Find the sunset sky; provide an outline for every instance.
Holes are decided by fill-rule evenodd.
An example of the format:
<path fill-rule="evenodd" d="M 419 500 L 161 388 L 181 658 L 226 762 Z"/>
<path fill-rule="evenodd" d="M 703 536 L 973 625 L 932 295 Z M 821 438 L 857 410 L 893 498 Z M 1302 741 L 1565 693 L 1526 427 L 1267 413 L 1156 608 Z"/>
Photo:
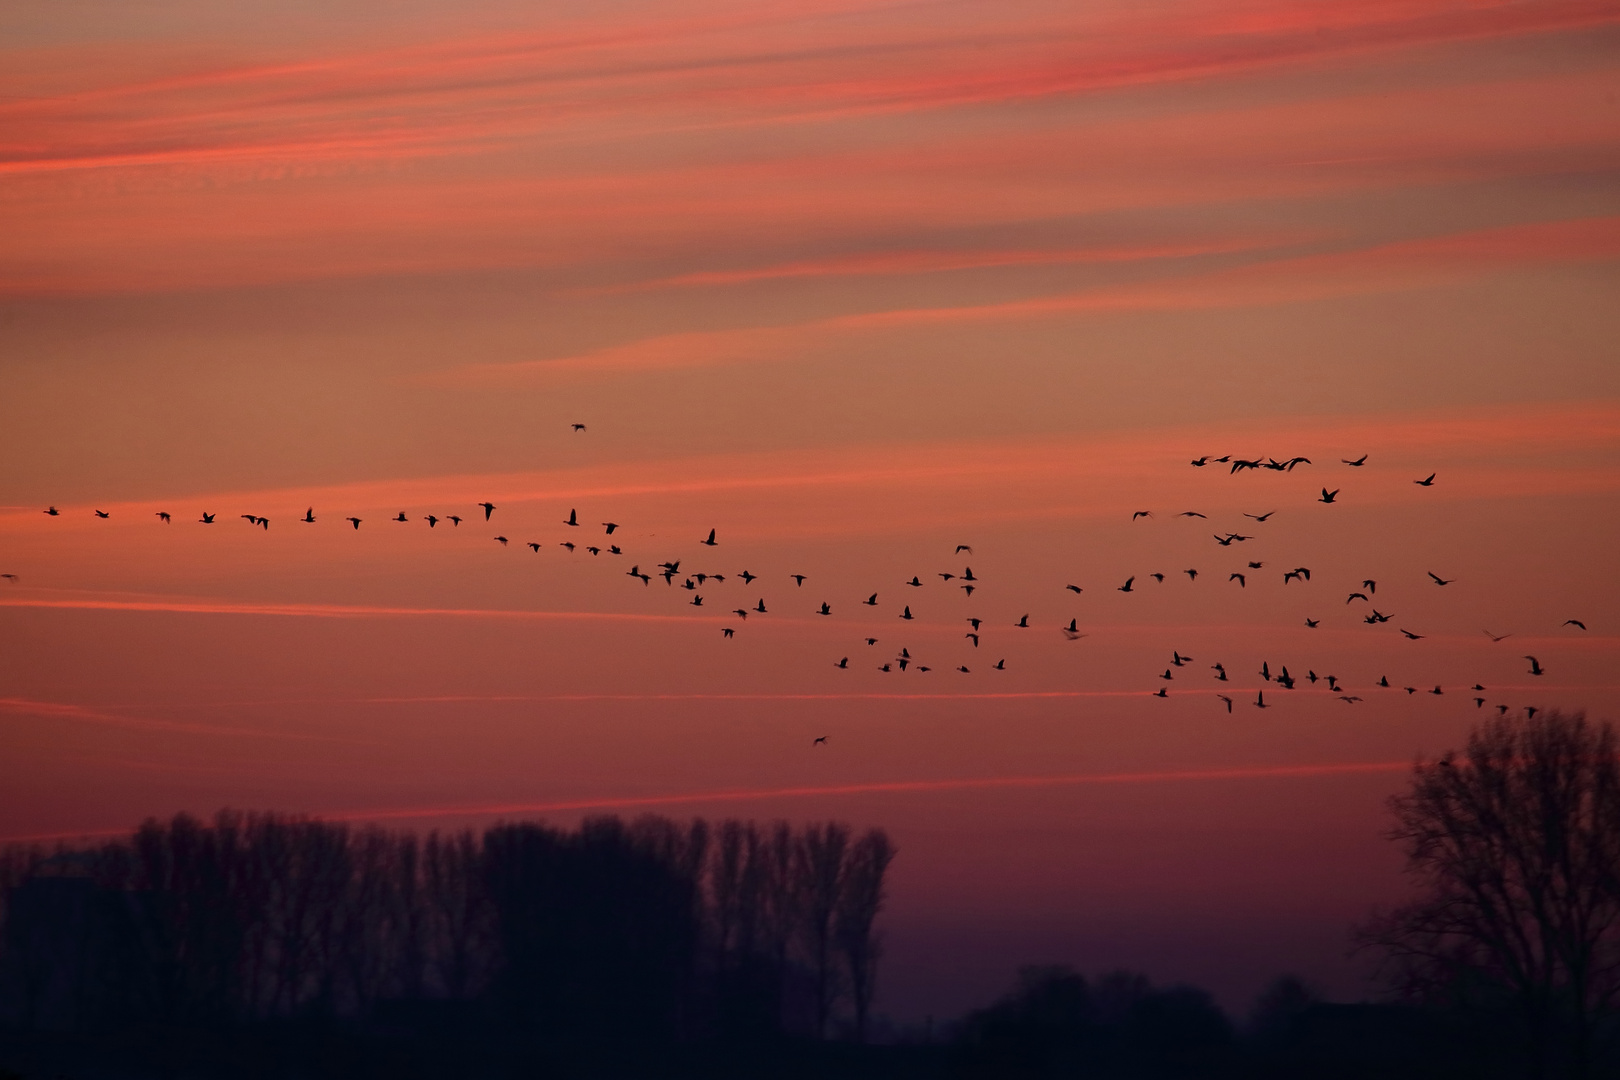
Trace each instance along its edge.
<path fill-rule="evenodd" d="M 1348 926 L 1404 889 L 1382 806 L 1416 756 L 1444 751 L 1498 704 L 1620 712 L 1620 7 L 1596 0 L 1108 0 L 513 3 L 509 0 L 285 2 L 17 0 L 0 7 L 0 554 L 0 698 L 0 839 L 123 831 L 146 816 L 241 806 L 433 829 L 602 813 L 841 819 L 888 828 L 897 843 L 879 1009 L 906 1023 L 984 1003 L 1026 962 L 1125 967 L 1208 986 L 1240 1010 L 1269 977 L 1290 970 L 1345 998 L 1368 993 L 1365 961 L 1346 957 Z M 1189 465 L 1202 456 L 1310 458 L 1290 472 Z M 673 584 L 628 576 L 680 559 Z M 1262 680 L 1261 665 L 1300 677 L 1292 692 Z M 1304 674 L 1336 675 L 1349 703 Z"/>

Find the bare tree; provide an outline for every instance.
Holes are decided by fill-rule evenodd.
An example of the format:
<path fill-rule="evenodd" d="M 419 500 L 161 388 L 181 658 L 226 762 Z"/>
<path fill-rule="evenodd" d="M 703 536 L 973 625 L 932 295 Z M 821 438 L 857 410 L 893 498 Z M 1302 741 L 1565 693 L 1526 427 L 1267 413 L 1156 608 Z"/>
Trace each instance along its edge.
<path fill-rule="evenodd" d="M 1609 724 L 1590 725 L 1583 716 L 1548 712 L 1538 718 L 1504 717 L 1487 722 L 1471 734 L 1465 751 L 1415 765 L 1409 791 L 1390 800 L 1397 823 L 1389 835 L 1405 847 L 1408 873 L 1418 885 L 1418 898 L 1361 928 L 1361 941 L 1384 949 L 1398 988 L 1424 999 L 1494 996 L 1515 1005 L 1525 1024 L 1535 1073 L 1561 1065 L 1577 1076 L 1586 1074 L 1595 1024 L 1615 1006 L 1620 980 L 1620 776 L 1615 735 Z"/>
<path fill-rule="evenodd" d="M 871 829 L 848 850 L 833 932 L 846 966 L 854 1012 L 856 1040 L 862 1042 L 866 1040 L 869 1010 L 875 986 L 877 963 L 881 953 L 881 940 L 874 930 L 874 924 L 885 900 L 884 882 L 887 870 L 896 853 L 886 833 L 880 829 Z"/>
<path fill-rule="evenodd" d="M 845 857 L 849 844 L 849 828 L 833 821 L 823 825 L 807 825 L 803 830 L 798 847 L 797 890 L 802 899 L 802 928 L 812 976 L 814 980 L 817 1036 L 824 1038 L 834 1003 L 839 995 L 838 972 L 835 962 L 834 937 L 835 920 L 844 883 Z"/>

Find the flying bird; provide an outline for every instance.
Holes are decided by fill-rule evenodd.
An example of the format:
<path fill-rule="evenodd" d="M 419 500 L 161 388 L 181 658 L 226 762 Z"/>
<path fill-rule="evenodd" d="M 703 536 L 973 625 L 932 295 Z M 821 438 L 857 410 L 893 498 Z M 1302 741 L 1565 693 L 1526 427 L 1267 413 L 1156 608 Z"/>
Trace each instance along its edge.
<path fill-rule="evenodd" d="M 579 525 L 577 518 L 577 510 L 571 508 L 569 518 L 562 524 L 573 527 L 578 527 Z"/>
<path fill-rule="evenodd" d="M 1537 659 L 1533 656 L 1526 655 L 1524 659 L 1530 660 L 1531 666 L 1529 673 L 1533 676 L 1543 676 L 1544 670 Z"/>
<path fill-rule="evenodd" d="M 1167 688 L 1162 687 L 1151 695 L 1152 696 L 1163 698 L 1167 698 Z"/>
<path fill-rule="evenodd" d="M 1423 639 L 1424 635 L 1415 634 L 1403 628 L 1399 631 L 1409 640 L 1418 640 Z"/>
<path fill-rule="evenodd" d="M 1346 604 L 1348 604 L 1357 598 L 1370 602 L 1370 599 L 1367 594 L 1357 591 L 1359 592 L 1351 592 L 1347 597 Z"/>
<path fill-rule="evenodd" d="M 215 522 L 215 514 L 204 512 L 202 516 L 199 520 L 200 523 L 211 524 Z"/>
<path fill-rule="evenodd" d="M 483 507 L 485 513 L 486 521 L 488 521 L 496 507 L 492 502 L 485 501 L 476 505 Z"/>
<path fill-rule="evenodd" d="M 577 549 L 574 543 L 570 541 L 565 541 L 560 543 L 559 546 L 563 546 L 572 553 Z M 666 580 L 668 580 L 668 575 L 666 575 Z"/>
<path fill-rule="evenodd" d="M 1340 459 L 1343 463 L 1353 467 L 1359 467 L 1364 465 L 1369 455 L 1364 453 L 1359 459 L 1352 460 L 1348 459 Z"/>
<path fill-rule="evenodd" d="M 1071 618 L 1071 622 L 1067 627 L 1061 628 L 1066 638 L 1071 641 L 1077 640 L 1089 635 L 1079 632 L 1077 628 L 1077 619 Z"/>
<path fill-rule="evenodd" d="M 977 617 L 970 617 L 966 619 L 975 631 L 979 630 L 982 620 Z"/>
<path fill-rule="evenodd" d="M 875 645 L 879 639 L 870 637 L 865 639 L 867 645 L 870 646 Z"/>
<path fill-rule="evenodd" d="M 813 741 L 813 746 L 825 744 L 828 740 L 828 736 L 818 736 Z"/>
<path fill-rule="evenodd" d="M 459 524 L 462 519 L 457 515 L 449 515 L 448 518 L 452 523 L 454 527 L 459 527 Z"/>
<path fill-rule="evenodd" d="M 963 635 L 967 639 L 971 639 L 975 648 L 979 647 L 979 640 L 980 636 L 978 633 L 970 632 Z"/>
<path fill-rule="evenodd" d="M 1211 670 L 1217 671 L 1217 681 L 1228 681 L 1228 677 L 1223 664 L 1218 662 L 1211 666 Z"/>
<path fill-rule="evenodd" d="M 571 423 L 571 429 L 576 432 L 585 432 L 587 428 L 586 424 L 582 423 Z"/>
<path fill-rule="evenodd" d="M 542 546 L 540 542 L 527 542 L 527 544 L 535 553 L 539 552 Z"/>
<path fill-rule="evenodd" d="M 1016 628 L 1028 628 L 1028 621 L 1029 615 L 1025 613 L 1014 625 Z"/>
<path fill-rule="evenodd" d="M 1316 628 L 1319 624 L 1319 620 L 1314 620 L 1308 617 L 1305 620 L 1305 625 L 1309 628 Z"/>
<path fill-rule="evenodd" d="M 1330 493 L 1324 486 L 1319 502 L 1326 504 L 1331 504 L 1335 502 L 1340 489 L 1335 489 Z"/>
<path fill-rule="evenodd" d="M 1153 516 L 1151 511 L 1136 511 L 1132 516 L 1133 521 L 1143 517 L 1149 517 Z"/>
<path fill-rule="evenodd" d="M 745 584 L 751 584 L 752 580 L 755 580 L 757 576 L 746 570 L 739 575 L 738 575 Z"/>
<path fill-rule="evenodd" d="M 1001 659 L 993 666 L 993 670 L 1005 670 L 1005 659 Z"/>
<path fill-rule="evenodd" d="M 1261 515 L 1257 515 L 1245 513 L 1242 515 L 1252 519 L 1259 523 L 1263 523 L 1276 512 L 1272 511 Z"/>
<path fill-rule="evenodd" d="M 691 602 L 691 606 L 702 606 L 703 600 L 702 596 L 699 594 L 694 594 L 694 597 Z"/>
<path fill-rule="evenodd" d="M 1264 702 L 1263 690 L 1257 692 L 1257 697 L 1255 705 L 1260 708 L 1266 708 L 1271 707 Z"/>
<path fill-rule="evenodd" d="M 1454 582 L 1457 579 L 1444 579 L 1430 571 L 1428 575 L 1437 585 L 1444 586 Z"/>
<path fill-rule="evenodd" d="M 1234 580 L 1238 581 L 1241 587 L 1246 587 L 1246 578 L 1244 574 L 1235 572 L 1229 576 L 1229 581 Z"/>
<path fill-rule="evenodd" d="M 1194 517 L 1203 519 L 1207 519 L 1206 515 L 1198 512 L 1190 511 L 1179 513 L 1178 516 L 1189 517 Z"/>
<path fill-rule="evenodd" d="M 606 535 L 610 535 L 619 527 L 618 523 L 610 522 L 603 522 L 602 524 L 604 527 Z"/>
<path fill-rule="evenodd" d="M 830 605 L 826 602 L 823 602 L 820 607 L 818 614 L 823 615 L 831 615 Z"/>
<path fill-rule="evenodd" d="M 358 530 L 362 519 L 350 516 L 346 520 L 350 522 L 355 530 Z"/>
<path fill-rule="evenodd" d="M 909 586 L 916 587 L 923 587 L 919 577 L 915 576 L 911 580 L 904 583 Z"/>
<path fill-rule="evenodd" d="M 761 597 L 754 610 L 758 613 L 767 613 L 765 603 Z"/>
<path fill-rule="evenodd" d="M 60 512 L 54 505 L 47 508 L 43 513 L 49 516 L 60 516 Z"/>
<path fill-rule="evenodd" d="M 1260 673 L 1263 679 L 1268 682 L 1272 680 L 1272 676 L 1269 670 L 1269 661 L 1263 661 L 1262 669 Z"/>
<path fill-rule="evenodd" d="M 400 511 L 392 520 L 399 522 L 406 522 L 408 519 L 404 511 Z"/>
<path fill-rule="evenodd" d="M 1251 561 L 1247 563 L 1249 569 L 1259 569 L 1263 568 L 1263 562 Z"/>
<path fill-rule="evenodd" d="M 1083 592 L 1082 587 L 1070 584 L 1065 586 L 1066 590 L 1079 594 Z"/>
<path fill-rule="evenodd" d="M 4 573 L 0 575 L 0 579 L 4 579 L 9 581 L 13 584 L 17 584 L 20 580 L 19 576 L 13 573 Z"/>
<path fill-rule="evenodd" d="M 874 593 L 861 603 L 868 606 L 876 606 L 878 602 L 877 598 L 878 594 Z"/>
<path fill-rule="evenodd" d="M 1122 586 L 1118 587 L 1118 591 L 1125 592 L 1129 592 L 1133 591 L 1134 575 L 1132 575 Z"/>
<path fill-rule="evenodd" d="M 962 545 L 958 544 L 955 549 L 955 553 L 960 553 L 965 552 L 971 554 L 974 552 L 970 545 Z"/>
<path fill-rule="evenodd" d="M 954 579 L 957 575 L 947 572 L 941 572 L 937 575 L 944 581 L 947 582 Z"/>
<path fill-rule="evenodd" d="M 1376 594 L 1376 581 L 1369 579 L 1362 581 L 1362 585 L 1369 593 Z"/>
<path fill-rule="evenodd" d="M 908 606 L 906 606 L 900 618 L 907 621 L 914 619 L 914 617 L 910 611 Z"/>
<path fill-rule="evenodd" d="M 1229 714 L 1233 712 L 1233 699 L 1226 695 L 1216 694 L 1217 698 L 1223 701 Z"/>
<path fill-rule="evenodd" d="M 970 598 L 975 589 L 975 586 L 971 584 L 965 584 L 960 586 Z"/>
<path fill-rule="evenodd" d="M 835 664 L 835 667 L 842 669 L 847 669 L 849 660 L 848 656 L 844 656 L 840 661 Z"/>
<path fill-rule="evenodd" d="M 802 588 L 802 584 L 807 575 L 799 574 L 788 575 L 793 578 L 798 586 Z"/>
<path fill-rule="evenodd" d="M 1587 626 L 1583 621 L 1576 619 L 1567 619 L 1562 625 L 1567 626 L 1572 625 L 1577 627 L 1582 630 L 1587 630 Z"/>
<path fill-rule="evenodd" d="M 958 667 L 957 670 L 962 673 L 970 673 L 969 669 L 964 665 Z"/>
<path fill-rule="evenodd" d="M 717 546 L 716 533 L 716 529 L 713 528 L 709 531 L 708 538 L 699 542 L 707 546 Z"/>
<path fill-rule="evenodd" d="M 1159 572 L 1149 573 L 1149 576 L 1154 578 L 1158 583 L 1162 584 L 1165 578 L 1164 574 Z"/>
<path fill-rule="evenodd" d="M 167 512 L 160 511 L 155 513 L 164 524 L 171 524 L 171 515 Z"/>
<path fill-rule="evenodd" d="M 1198 569 L 1188 569 L 1184 571 L 1189 577 L 1190 581 L 1195 581 L 1199 573 Z"/>
<path fill-rule="evenodd" d="M 507 537 L 501 536 L 495 536 L 493 539 L 499 542 L 503 547 L 507 545 L 508 541 Z"/>
<path fill-rule="evenodd" d="M 1434 482 L 1436 474 L 1432 472 L 1427 478 L 1413 481 L 1414 484 L 1427 487 L 1432 486 Z"/>
<path fill-rule="evenodd" d="M 424 520 L 429 524 L 430 528 L 436 527 L 437 522 L 439 519 L 434 515 L 430 514 L 425 516 Z"/>
<path fill-rule="evenodd" d="M 1195 467 L 1202 467 L 1206 466 L 1209 460 L 1209 455 L 1205 455 L 1193 460 L 1189 463 Z"/>
<path fill-rule="evenodd" d="M 1340 695 L 1339 700 L 1343 701 L 1349 704 L 1353 704 L 1363 700 L 1361 697 L 1352 695 Z"/>

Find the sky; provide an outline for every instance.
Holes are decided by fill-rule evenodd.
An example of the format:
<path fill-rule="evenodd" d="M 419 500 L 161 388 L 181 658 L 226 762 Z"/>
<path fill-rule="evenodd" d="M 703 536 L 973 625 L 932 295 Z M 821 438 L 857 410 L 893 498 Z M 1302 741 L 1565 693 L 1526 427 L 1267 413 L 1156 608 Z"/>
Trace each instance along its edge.
<path fill-rule="evenodd" d="M 1620 699 L 1620 280 L 1620 10 L 1587 0 L 1364 0 L 605 2 L 585 6 L 424 0 L 222 5 L 184 0 L 19 0 L 0 9 L 0 565 L 0 725 L 0 839 L 117 833 L 147 816 L 253 807 L 426 829 L 606 813 L 843 820 L 887 828 L 897 843 L 878 1008 L 902 1023 L 954 1015 L 1003 991 L 1021 963 L 1123 966 L 1207 986 L 1239 1011 L 1273 975 L 1295 971 L 1343 999 L 1371 993 L 1367 958 L 1347 955 L 1349 926 L 1405 891 L 1384 805 L 1417 758 L 1451 748 L 1499 704 L 1616 714 Z M 1309 462 L 1235 472 L 1217 457 Z"/>

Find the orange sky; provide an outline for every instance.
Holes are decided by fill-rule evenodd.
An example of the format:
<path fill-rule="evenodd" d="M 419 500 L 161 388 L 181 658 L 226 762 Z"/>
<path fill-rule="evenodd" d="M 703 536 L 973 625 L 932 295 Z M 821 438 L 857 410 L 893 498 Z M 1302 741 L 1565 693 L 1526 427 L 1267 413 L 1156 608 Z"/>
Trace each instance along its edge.
<path fill-rule="evenodd" d="M 1380 814 L 1411 758 L 1455 744 L 1487 700 L 1617 713 L 1620 702 L 1620 304 L 1620 13 L 1591 1 L 1400 0 L 1099 3 L 629 2 L 548 13 L 519 3 L 62 4 L 26 1 L 0 10 L 0 565 L 0 730 L 0 837 L 121 830 L 147 814 L 259 806 L 429 827 L 602 812 L 843 818 L 888 826 L 899 842 L 882 1007 L 900 1018 L 952 1013 L 998 992 L 1019 963 L 1124 964 L 1209 985 L 1238 1007 L 1274 973 L 1296 969 L 1342 995 L 1364 990 L 1344 928 L 1401 889 Z M 1337 676 L 1361 702 L 1262 681 L 1262 664 Z M 675 558 L 728 580 L 691 591 L 626 576 Z M 1312 458 L 1290 474 L 1189 467 L 1203 454 Z M 561 541 L 621 543 L 625 555 L 568 553 Z M 933 671 L 878 671 L 902 646 Z M 973 567 L 972 597 L 936 575 Z M 1370 577 L 1375 601 L 1344 601 Z"/>

